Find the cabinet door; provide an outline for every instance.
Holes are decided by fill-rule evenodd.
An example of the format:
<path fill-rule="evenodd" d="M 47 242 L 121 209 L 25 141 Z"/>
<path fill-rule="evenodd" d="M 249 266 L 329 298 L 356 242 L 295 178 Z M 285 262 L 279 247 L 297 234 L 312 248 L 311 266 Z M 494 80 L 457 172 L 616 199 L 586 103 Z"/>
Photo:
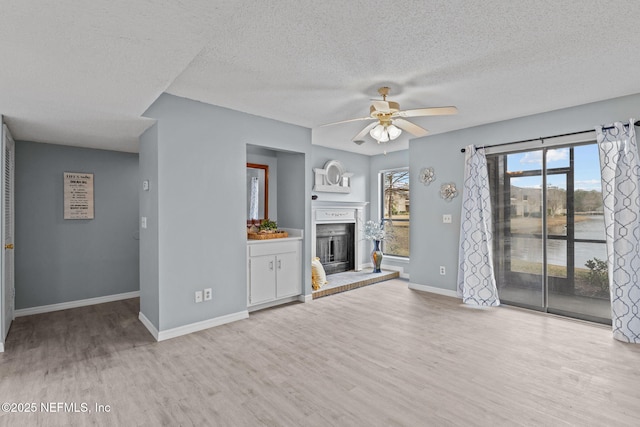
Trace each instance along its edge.
<path fill-rule="evenodd" d="M 276 296 L 276 257 L 272 255 L 267 255 L 263 256 L 254 256 L 250 258 L 250 276 L 249 281 L 250 285 L 249 294 L 249 301 L 251 305 L 267 302 L 274 300 Z"/>
<path fill-rule="evenodd" d="M 300 264 L 298 252 L 290 252 L 288 253 L 279 254 L 276 256 L 277 272 L 277 287 L 276 294 L 277 298 L 280 298 L 297 295 L 301 294 L 301 283 Z"/>

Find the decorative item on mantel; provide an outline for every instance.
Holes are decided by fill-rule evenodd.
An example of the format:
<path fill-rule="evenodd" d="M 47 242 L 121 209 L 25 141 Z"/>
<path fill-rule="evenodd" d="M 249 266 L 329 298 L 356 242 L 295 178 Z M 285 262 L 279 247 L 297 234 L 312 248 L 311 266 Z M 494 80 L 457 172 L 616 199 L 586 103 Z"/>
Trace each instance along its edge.
<path fill-rule="evenodd" d="M 313 191 L 323 192 L 346 193 L 350 193 L 351 190 L 350 185 L 351 184 L 350 179 L 354 174 L 345 172 L 342 163 L 337 160 L 331 160 L 325 163 L 324 168 L 314 168 L 314 184 Z"/>
<path fill-rule="evenodd" d="M 288 232 L 284 230 L 278 230 L 276 222 L 268 219 L 263 219 L 260 225 L 256 231 L 254 227 L 255 226 L 251 226 L 247 234 L 248 239 L 255 240 L 265 240 L 270 239 L 283 238 L 288 237 Z"/>
<path fill-rule="evenodd" d="M 455 183 L 446 183 L 441 186 L 440 193 L 441 198 L 443 198 L 446 202 L 450 202 L 452 199 L 456 197 L 458 192 L 457 191 Z"/>
<path fill-rule="evenodd" d="M 374 248 L 371 254 L 372 258 L 373 268 L 374 266 L 373 273 L 381 273 L 381 265 L 383 254 L 380 248 L 380 243 L 385 237 L 384 226 L 369 219 L 364 226 L 364 238 L 374 242 Z"/>

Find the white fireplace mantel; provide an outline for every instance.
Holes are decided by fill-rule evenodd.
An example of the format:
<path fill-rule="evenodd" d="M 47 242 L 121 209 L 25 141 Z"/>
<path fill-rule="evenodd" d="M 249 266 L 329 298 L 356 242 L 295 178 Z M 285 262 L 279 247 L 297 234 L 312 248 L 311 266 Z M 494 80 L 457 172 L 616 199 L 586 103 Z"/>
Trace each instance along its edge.
<path fill-rule="evenodd" d="M 321 224 L 344 223 L 354 223 L 354 267 L 355 271 L 362 271 L 362 255 L 365 250 L 365 242 L 361 236 L 364 223 L 364 210 L 369 202 L 352 202 L 322 201 L 314 200 L 312 204 L 311 245 L 312 243 L 312 257 L 315 258 L 316 254 L 316 225 Z"/>

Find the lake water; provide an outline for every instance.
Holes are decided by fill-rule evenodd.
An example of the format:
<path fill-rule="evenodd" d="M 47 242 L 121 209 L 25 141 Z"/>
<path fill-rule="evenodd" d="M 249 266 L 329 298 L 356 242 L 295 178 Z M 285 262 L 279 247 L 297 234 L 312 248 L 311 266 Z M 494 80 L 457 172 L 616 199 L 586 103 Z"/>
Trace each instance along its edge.
<path fill-rule="evenodd" d="M 519 259 L 532 262 L 541 263 L 543 254 L 542 247 L 542 239 L 525 237 L 512 237 L 512 258 Z M 595 216 L 583 221 L 575 223 L 575 239 L 605 240 L 605 235 L 604 221 L 602 216 Z M 602 260 L 607 260 L 606 247 L 604 243 L 585 243 L 575 242 L 575 266 L 578 268 L 585 268 L 585 263 L 589 260 L 595 258 Z M 549 264 L 556 265 L 566 265 L 566 241 L 562 240 L 554 240 L 548 239 L 547 258 Z"/>

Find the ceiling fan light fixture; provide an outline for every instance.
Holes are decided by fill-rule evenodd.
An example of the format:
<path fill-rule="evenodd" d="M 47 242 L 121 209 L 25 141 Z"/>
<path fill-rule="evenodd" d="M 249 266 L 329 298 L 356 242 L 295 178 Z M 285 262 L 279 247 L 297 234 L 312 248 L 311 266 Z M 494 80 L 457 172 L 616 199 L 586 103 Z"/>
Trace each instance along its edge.
<path fill-rule="evenodd" d="M 386 127 L 386 129 L 389 135 L 389 140 L 394 140 L 399 137 L 402 132 L 403 131 L 394 125 L 392 124 Z"/>
<path fill-rule="evenodd" d="M 385 132 L 386 134 L 385 129 L 383 125 L 379 124 L 372 129 L 371 129 L 370 133 L 371 137 L 375 139 L 376 140 L 380 140 Z"/>
<path fill-rule="evenodd" d="M 385 129 L 381 136 L 378 140 L 378 142 L 388 142 L 389 140 L 389 135 L 387 131 Z"/>

